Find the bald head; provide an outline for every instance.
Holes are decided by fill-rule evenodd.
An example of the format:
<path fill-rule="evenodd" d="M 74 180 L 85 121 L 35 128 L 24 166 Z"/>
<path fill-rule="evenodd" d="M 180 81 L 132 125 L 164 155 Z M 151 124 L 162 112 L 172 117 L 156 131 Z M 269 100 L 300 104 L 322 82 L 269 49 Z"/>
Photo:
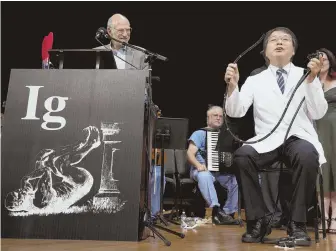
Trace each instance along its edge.
<path fill-rule="evenodd" d="M 107 26 L 108 27 L 114 27 L 120 23 L 123 24 L 128 24 L 129 27 L 130 25 L 130 23 L 128 19 L 124 16 L 120 14 L 115 14 L 111 16 L 108 21 Z"/>
<path fill-rule="evenodd" d="M 124 16 L 120 14 L 115 14 L 109 18 L 107 25 L 107 30 L 108 32 L 111 37 L 127 43 L 130 39 L 131 31 L 130 23 L 128 19 Z M 118 42 L 112 41 L 113 47 L 118 50 L 121 46 Z"/>

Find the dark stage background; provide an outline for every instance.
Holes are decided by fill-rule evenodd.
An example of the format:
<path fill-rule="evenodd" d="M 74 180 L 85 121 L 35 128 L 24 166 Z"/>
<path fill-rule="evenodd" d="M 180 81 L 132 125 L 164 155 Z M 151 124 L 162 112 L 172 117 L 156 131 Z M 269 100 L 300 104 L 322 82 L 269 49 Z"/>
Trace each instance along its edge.
<path fill-rule="evenodd" d="M 225 86 L 223 76 L 227 64 L 232 61 L 243 51 L 259 39 L 262 34 L 277 26 L 286 26 L 296 34 L 299 41 L 299 47 L 294 60 L 295 65 L 306 66 L 308 54 L 321 47 L 325 47 L 336 53 L 336 45 L 334 37 L 336 3 L 289 2 L 283 3 L 243 2 L 116 2 L 23 2 L 1 3 L 1 61 L 2 101 L 6 96 L 11 68 L 41 68 L 41 41 L 51 30 L 54 34 L 54 48 L 91 48 L 99 45 L 94 38 L 96 30 L 102 26 L 106 27 L 107 20 L 113 13 L 122 13 L 130 20 L 133 30 L 130 43 L 140 46 L 168 57 L 170 62 L 165 63 L 158 61 L 153 65 L 153 74 L 161 77 L 161 82 L 153 85 L 154 102 L 161 108 L 164 116 L 189 118 L 189 134 L 196 129 L 205 125 L 207 104 L 222 104 Z M 260 67 L 264 62 L 259 53 L 263 47 L 259 46 L 248 54 L 239 62 L 242 83 L 253 69 Z M 244 123 L 243 137 L 249 137 L 253 130 L 250 123 Z M 247 116 L 246 120 L 250 122 L 251 117 Z"/>

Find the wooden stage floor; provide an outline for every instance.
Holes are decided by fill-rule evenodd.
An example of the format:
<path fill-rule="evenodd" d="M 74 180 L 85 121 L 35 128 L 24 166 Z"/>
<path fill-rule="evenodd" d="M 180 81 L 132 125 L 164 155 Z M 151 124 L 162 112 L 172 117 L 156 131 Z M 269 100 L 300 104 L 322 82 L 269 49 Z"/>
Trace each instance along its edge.
<path fill-rule="evenodd" d="M 152 237 L 140 242 L 95 241 L 63 240 L 57 240 L 1 239 L 1 251 L 58 251 L 62 250 L 81 251 L 109 251 L 114 250 L 129 251 L 140 250 L 138 251 L 163 250 L 194 251 L 217 251 L 221 250 L 234 251 L 253 251 L 282 250 L 273 245 L 259 244 L 249 244 L 241 243 L 241 236 L 245 229 L 238 226 L 225 226 L 203 225 L 193 230 L 182 230 L 186 235 L 184 239 L 182 239 L 166 232 L 160 231 L 166 238 L 172 242 L 170 247 L 165 246 L 163 242 L 157 237 L 155 239 Z M 336 251 L 336 235 L 328 234 L 326 240 L 321 239 L 319 244 L 312 243 L 311 247 L 296 247 L 296 250 L 304 251 L 309 250 L 315 250 Z M 286 232 L 274 229 L 270 237 L 283 237 Z M 169 227 L 177 231 L 182 231 L 178 226 Z M 313 237 L 314 235 L 311 231 L 310 236 Z"/>

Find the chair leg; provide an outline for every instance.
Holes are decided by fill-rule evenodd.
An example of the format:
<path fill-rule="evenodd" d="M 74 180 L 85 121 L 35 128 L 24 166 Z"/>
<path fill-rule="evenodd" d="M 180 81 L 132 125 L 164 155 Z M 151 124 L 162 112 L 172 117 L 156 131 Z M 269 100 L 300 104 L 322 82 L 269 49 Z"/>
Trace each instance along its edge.
<path fill-rule="evenodd" d="M 180 178 L 178 176 L 177 181 L 176 198 L 177 214 L 177 218 L 179 219 L 182 212 L 181 213 L 182 209 L 182 194 L 181 192 L 182 186 Z"/>
<path fill-rule="evenodd" d="M 177 203 L 178 205 L 177 200 L 178 200 L 177 195 L 178 197 L 177 192 L 177 187 L 175 184 L 174 189 L 174 204 L 172 208 L 171 213 L 169 215 L 168 220 L 171 221 L 172 221 L 174 217 L 177 218 L 178 218 L 179 214 L 178 216 L 178 208 Z"/>
<path fill-rule="evenodd" d="M 326 231 L 325 212 L 324 197 L 323 180 L 323 178 L 322 173 L 320 168 L 319 167 L 319 172 L 318 177 L 319 175 L 320 194 L 320 200 L 321 216 L 323 236 L 323 239 L 326 239 Z"/>
<path fill-rule="evenodd" d="M 239 188 L 238 190 L 238 218 L 239 224 L 242 228 L 244 226 L 241 215 L 241 193 Z"/>
<path fill-rule="evenodd" d="M 176 181 L 175 194 L 174 203 L 175 213 L 176 219 L 179 219 L 180 213 L 180 206 L 178 200 L 179 202 L 180 196 L 180 188 L 181 186 L 180 181 L 177 177 Z"/>
<path fill-rule="evenodd" d="M 319 243 L 320 242 L 319 233 L 318 225 L 319 217 L 319 209 L 318 194 L 316 188 L 315 190 L 315 198 L 316 196 L 315 200 L 316 200 L 315 204 L 316 216 L 314 222 L 315 241 L 315 243 Z"/>

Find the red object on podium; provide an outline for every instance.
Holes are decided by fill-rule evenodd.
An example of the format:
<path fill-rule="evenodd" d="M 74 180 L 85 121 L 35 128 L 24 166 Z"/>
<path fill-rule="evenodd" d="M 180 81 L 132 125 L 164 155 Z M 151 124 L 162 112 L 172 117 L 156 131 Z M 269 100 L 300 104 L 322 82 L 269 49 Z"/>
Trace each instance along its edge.
<path fill-rule="evenodd" d="M 49 53 L 48 52 L 53 46 L 53 32 L 51 32 L 47 35 L 49 36 L 45 36 L 42 42 L 42 47 L 41 51 L 42 61 L 43 66 L 46 65 L 46 68 L 50 68 L 48 66 Z M 45 68 L 44 66 L 43 68 Z"/>

